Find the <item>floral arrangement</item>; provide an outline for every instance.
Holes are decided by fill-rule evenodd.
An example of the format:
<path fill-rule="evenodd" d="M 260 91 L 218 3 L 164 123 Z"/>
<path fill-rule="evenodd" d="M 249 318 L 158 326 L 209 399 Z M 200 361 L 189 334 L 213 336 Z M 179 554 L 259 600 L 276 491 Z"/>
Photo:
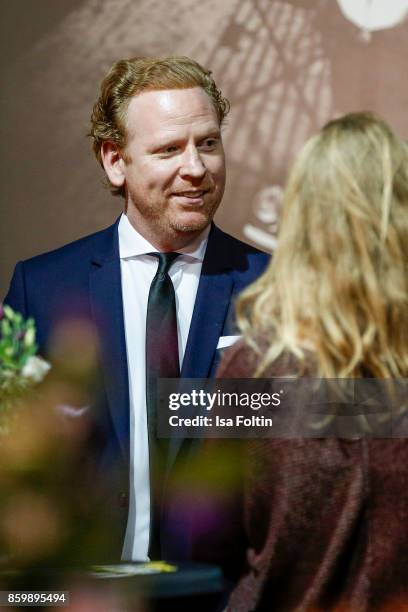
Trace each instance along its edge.
<path fill-rule="evenodd" d="M 36 355 L 37 351 L 35 324 L 33 318 L 24 319 L 22 315 L 16 312 L 9 306 L 0 304 L 0 432 L 4 430 L 10 417 L 10 410 L 23 395 L 29 389 L 42 381 L 50 368 L 49 364 L 44 360 Z"/>

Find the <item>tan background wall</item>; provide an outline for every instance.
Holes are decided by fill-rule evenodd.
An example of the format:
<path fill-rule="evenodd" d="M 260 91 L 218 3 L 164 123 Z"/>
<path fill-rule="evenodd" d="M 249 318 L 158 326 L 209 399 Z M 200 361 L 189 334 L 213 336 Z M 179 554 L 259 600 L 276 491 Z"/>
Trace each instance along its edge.
<path fill-rule="evenodd" d="M 371 109 L 381 114 L 403 138 L 408 138 L 408 84 L 406 62 L 408 55 L 408 19 L 401 19 L 391 28 L 368 32 L 348 19 L 336 0 L 105 0 L 1 0 L 2 15 L 1 38 L 1 141 L 0 296 L 6 289 L 15 261 L 49 249 L 106 226 L 118 216 L 122 203 L 102 188 L 102 174 L 90 151 L 90 145 L 85 136 L 90 112 L 101 78 L 115 59 L 141 54 L 187 54 L 212 69 L 218 83 L 232 102 L 232 110 L 224 134 L 229 173 L 227 192 L 216 220 L 223 229 L 266 249 L 273 249 L 277 212 L 288 165 L 307 137 L 333 116 L 351 110 Z M 354 0 L 357 4 L 369 6 L 370 0 Z M 405 0 L 392 0 L 397 3 L 408 5 Z"/>

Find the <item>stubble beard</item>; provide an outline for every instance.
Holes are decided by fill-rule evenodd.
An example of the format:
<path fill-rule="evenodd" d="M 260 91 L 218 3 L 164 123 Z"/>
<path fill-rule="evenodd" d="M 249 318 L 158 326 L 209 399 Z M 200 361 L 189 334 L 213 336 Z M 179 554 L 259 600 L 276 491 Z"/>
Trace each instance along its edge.
<path fill-rule="evenodd" d="M 196 234 L 202 231 L 211 223 L 216 212 L 220 204 L 220 201 L 212 203 L 199 211 L 195 211 L 195 215 L 200 212 L 200 217 L 189 222 L 185 222 L 181 219 L 179 220 L 176 215 L 172 218 L 169 219 L 169 226 L 175 233 L 179 232 L 185 234 L 192 233 Z"/>
<path fill-rule="evenodd" d="M 203 216 L 201 220 L 197 220 L 195 223 L 191 223 L 187 224 L 175 220 L 170 224 L 170 228 L 175 232 L 185 233 L 189 233 L 203 231 L 211 222 L 214 214 L 209 214 L 204 216 Z"/>
<path fill-rule="evenodd" d="M 143 226 L 148 227 L 150 233 L 171 241 L 176 241 L 180 235 L 194 237 L 205 229 L 211 223 L 220 203 L 221 199 L 217 202 L 210 203 L 203 209 L 199 209 L 200 214 L 199 218 L 193 219 L 189 222 L 183 222 L 174 210 L 172 215 L 171 209 L 158 210 L 154 204 L 146 204 L 142 207 L 134 205 L 133 200 L 130 196 L 127 201 L 127 213 L 136 228 L 146 237 L 145 232 L 141 231 Z"/>

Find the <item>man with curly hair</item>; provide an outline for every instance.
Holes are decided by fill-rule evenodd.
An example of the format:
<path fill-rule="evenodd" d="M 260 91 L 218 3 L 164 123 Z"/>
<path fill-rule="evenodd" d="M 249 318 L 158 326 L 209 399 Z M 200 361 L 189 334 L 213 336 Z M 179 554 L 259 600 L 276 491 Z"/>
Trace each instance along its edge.
<path fill-rule="evenodd" d="M 58 316 L 72 316 L 68 304 L 79 306 L 98 328 L 101 341 L 104 398 L 95 417 L 98 434 L 98 465 L 116 473 L 115 485 L 111 479 L 105 503 L 120 513 L 124 539 L 122 559 L 143 560 L 156 557 L 179 559 L 193 557 L 192 527 L 185 523 L 180 537 L 178 520 L 166 501 L 166 493 L 155 491 L 152 469 L 157 454 L 150 395 L 158 377 L 205 378 L 215 373 L 220 350 L 234 340 L 231 324 L 234 297 L 263 271 L 268 259 L 266 255 L 222 232 L 211 222 L 223 196 L 225 181 L 225 162 L 221 128 L 229 107 L 208 70 L 186 57 L 149 58 L 143 57 L 117 61 L 102 82 L 99 97 L 93 109 L 90 134 L 97 159 L 102 166 L 112 193 L 124 198 L 124 212 L 113 226 L 54 251 L 17 264 L 6 302 L 24 314 L 36 318 L 40 346 L 44 352 Z M 172 439 L 160 469 L 164 473 L 181 453 L 183 441 Z M 163 320 L 173 318 L 173 332 L 161 332 Z M 160 279 L 167 283 L 161 298 L 153 297 Z M 155 370 L 157 352 L 161 354 L 168 367 Z M 165 487 L 163 473 L 159 488 Z M 150 317 L 155 309 L 156 322 Z"/>

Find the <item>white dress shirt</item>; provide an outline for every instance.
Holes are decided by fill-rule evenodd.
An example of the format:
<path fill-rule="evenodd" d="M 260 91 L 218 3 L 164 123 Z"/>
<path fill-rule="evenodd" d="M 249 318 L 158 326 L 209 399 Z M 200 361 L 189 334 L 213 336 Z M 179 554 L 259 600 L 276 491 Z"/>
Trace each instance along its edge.
<path fill-rule="evenodd" d="M 146 319 L 148 296 L 151 283 L 158 267 L 158 258 L 146 254 L 158 251 L 136 231 L 124 213 L 118 225 L 125 332 L 129 381 L 130 417 L 130 488 L 128 521 L 122 553 L 122 560 L 148 561 L 150 521 L 149 454 L 146 403 L 145 354 Z M 182 254 L 174 261 L 168 273 L 174 285 L 176 303 L 180 368 L 184 356 L 201 270 L 210 228 L 208 227 L 188 246 L 177 251 Z"/>

